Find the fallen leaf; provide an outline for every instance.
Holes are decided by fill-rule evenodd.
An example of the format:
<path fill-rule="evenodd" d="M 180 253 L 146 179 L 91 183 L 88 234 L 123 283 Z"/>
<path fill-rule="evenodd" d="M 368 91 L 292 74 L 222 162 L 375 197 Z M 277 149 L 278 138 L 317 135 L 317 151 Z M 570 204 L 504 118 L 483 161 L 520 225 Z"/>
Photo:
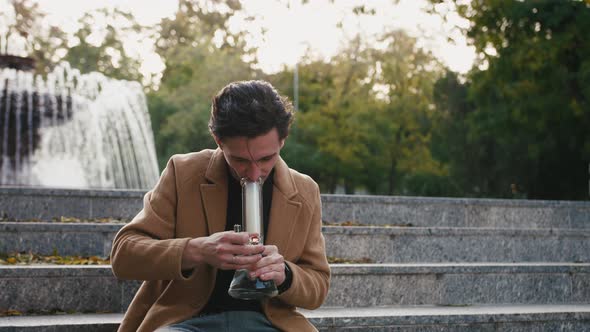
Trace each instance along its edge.
<path fill-rule="evenodd" d="M 0 310 L 0 317 L 13 316 L 21 316 L 22 314 L 22 312 L 15 310 L 10 309 L 8 310 Z"/>

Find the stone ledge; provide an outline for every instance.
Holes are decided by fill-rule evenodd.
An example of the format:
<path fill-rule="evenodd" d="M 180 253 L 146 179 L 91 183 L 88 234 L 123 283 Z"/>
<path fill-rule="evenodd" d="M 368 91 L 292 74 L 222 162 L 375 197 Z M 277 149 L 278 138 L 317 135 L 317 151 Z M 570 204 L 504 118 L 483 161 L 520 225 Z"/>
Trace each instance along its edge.
<path fill-rule="evenodd" d="M 590 236 L 590 229 L 545 228 L 494 228 L 472 227 L 395 227 L 374 225 L 376 226 L 322 226 L 322 234 L 357 235 L 375 235 L 398 236 L 402 235 L 425 236 L 456 236 L 489 235 L 491 234 L 496 235 L 517 236 L 521 235 L 534 236 L 565 236 L 585 238 Z"/>
<path fill-rule="evenodd" d="M 385 264 L 330 264 L 332 275 L 369 275 L 392 274 L 475 274 L 498 273 L 537 273 L 548 274 L 559 273 L 568 274 L 579 273 L 590 274 L 590 263 L 570 263 L 538 262 L 536 263 L 445 263 Z M 75 265 L 0 265 L 0 278 L 52 277 L 78 277 L 95 276 L 99 277 L 110 276 L 114 277 L 110 265 L 89 265 L 85 266 Z"/>
<path fill-rule="evenodd" d="M 87 190 L 65 189 L 23 188 L 0 187 L 0 216 L 12 219 L 34 219 L 49 221 L 56 217 L 100 218 L 107 217 L 131 219 L 142 209 L 142 198 L 146 191 L 138 190 Z"/>
<path fill-rule="evenodd" d="M 409 225 L 421 227 L 481 227 L 504 228 L 590 228 L 590 202 L 582 201 L 551 201 L 529 200 L 485 199 L 457 198 L 416 197 L 384 196 L 333 195 L 323 195 L 322 200 L 323 219 L 330 222 L 352 221 L 363 224 L 378 225 Z"/>
<path fill-rule="evenodd" d="M 501 229 L 479 228 L 423 228 L 417 227 L 403 228 L 349 227 L 334 227 L 330 226 L 322 228 L 326 241 L 327 256 L 340 257 L 353 260 L 367 257 L 378 263 L 415 263 L 438 262 L 538 262 L 542 261 L 561 262 L 590 262 L 590 231 L 586 229 Z"/>
<path fill-rule="evenodd" d="M 559 207 L 574 207 L 586 209 L 590 209 L 590 202 L 586 201 L 567 201 L 545 200 L 467 198 L 430 197 L 408 196 L 359 195 L 322 194 L 322 201 L 328 203 L 343 203 L 348 204 L 363 203 L 398 204 L 419 205 L 423 204 L 444 205 L 476 205 L 502 207 L 536 207 L 540 206 Z M 34 187 L 20 187 L 0 186 L 0 196 L 25 196 L 40 197 L 44 196 L 55 197 L 70 197 L 83 198 L 87 197 L 110 198 L 127 198 L 142 199 L 146 192 L 145 190 L 118 189 L 120 190 L 88 189 L 48 188 Z"/>
<path fill-rule="evenodd" d="M 377 263 L 452 262 L 527 262 L 542 261 L 565 262 L 590 262 L 590 229 L 512 229 L 466 228 L 377 227 L 359 227 L 323 226 L 323 233 L 326 239 L 327 255 L 351 260 L 368 258 Z M 116 233 L 123 225 L 103 223 L 0 222 L 0 252 L 30 252 L 47 255 L 57 251 L 60 255 L 109 256 L 113 239 Z"/>
<path fill-rule="evenodd" d="M 102 325 L 119 326 L 124 314 L 118 313 L 113 314 L 71 314 L 28 316 L 22 316 L 4 317 L 0 318 L 0 327 L 38 327 L 45 326 L 49 327 L 56 326 L 77 326 Z"/>
<path fill-rule="evenodd" d="M 13 196 L 19 196 L 42 197 L 46 196 L 53 197 L 60 197 L 83 198 L 89 197 L 106 198 L 123 198 L 142 199 L 146 192 L 145 190 L 135 190 L 131 189 L 123 190 L 111 189 L 107 190 L 101 189 L 76 189 L 54 188 L 28 187 L 18 187 L 2 186 L 0 189 L 0 195 Z"/>
<path fill-rule="evenodd" d="M 487 235 L 491 234 L 502 235 L 519 235 L 523 234 L 535 236 L 544 236 L 559 235 L 577 237 L 586 237 L 590 235 L 590 229 L 545 228 L 493 228 L 471 227 L 402 227 L 382 225 L 368 226 L 336 226 L 328 225 L 322 227 L 322 233 L 327 234 L 362 235 L 422 235 L 437 236 L 460 235 Z M 80 231 L 89 232 L 116 232 L 123 227 L 124 223 L 62 222 L 30 222 L 8 221 L 0 221 L 0 230 L 6 232 L 76 232 Z"/>
<path fill-rule="evenodd" d="M 423 306 L 400 306 L 361 308 L 321 308 L 314 311 L 300 310 L 318 329 L 323 330 L 343 329 L 365 331 L 369 328 L 384 328 L 389 327 L 420 328 L 420 331 L 437 331 L 459 327 L 480 328 L 490 325 L 496 328 L 506 329 L 516 326 L 546 330 L 550 327 L 590 327 L 590 304 L 582 305 L 541 305 L 517 306 L 511 305 L 489 306 L 451 307 Z M 56 316 L 29 316 L 0 318 L 0 331 L 5 332 L 18 330 L 23 332 L 44 331 L 80 332 L 85 331 L 114 331 L 122 320 L 123 314 L 73 314 Z"/>
<path fill-rule="evenodd" d="M 380 326 L 405 325 L 456 324 L 489 323 L 494 322 L 526 322 L 552 320 L 588 320 L 590 325 L 590 304 L 540 305 L 507 305 L 477 305 L 460 307 L 444 306 L 392 306 L 349 308 L 325 307 L 314 311 L 300 310 L 305 316 L 320 326 L 326 325 L 331 326 L 366 325 L 374 324 Z"/>
<path fill-rule="evenodd" d="M 0 252 L 30 252 L 43 255 L 52 255 L 54 251 L 63 256 L 74 255 L 106 257 L 110 255 L 113 240 L 117 231 L 124 225 L 120 224 L 86 223 L 34 222 L 0 222 Z"/>
<path fill-rule="evenodd" d="M 582 201 L 555 201 L 488 199 L 448 198 L 386 196 L 337 195 L 322 195 L 323 219 L 330 222 L 354 221 L 365 224 L 382 225 L 391 224 L 421 226 L 520 228 L 590 228 L 590 202 Z M 62 216 L 84 218 L 112 217 L 129 219 L 135 216 L 142 207 L 142 197 L 146 191 L 136 190 L 87 190 L 2 187 L 0 191 L 0 214 L 15 219 L 33 219 L 48 220 Z"/>
<path fill-rule="evenodd" d="M 528 263 L 449 263 L 447 264 L 369 264 L 332 265 L 332 287 L 324 306 L 336 306 L 355 307 L 401 305 L 425 305 L 429 304 L 448 305 L 499 304 L 541 304 L 586 303 L 590 297 L 590 264 Z"/>
<path fill-rule="evenodd" d="M 590 264 L 553 264 L 549 263 L 525 264 L 489 264 L 337 264 L 331 265 L 332 273 L 331 287 L 324 307 L 366 307 L 400 305 L 424 305 L 429 304 L 460 305 L 511 303 L 516 304 L 545 304 L 586 303 L 590 297 Z M 0 307 L 25 312 L 32 310 L 38 311 L 58 309 L 62 311 L 86 312 L 91 311 L 124 312 L 140 284 L 136 281 L 119 281 L 112 274 L 110 266 L 98 266 L 20 266 L 14 267 L 0 266 Z"/>

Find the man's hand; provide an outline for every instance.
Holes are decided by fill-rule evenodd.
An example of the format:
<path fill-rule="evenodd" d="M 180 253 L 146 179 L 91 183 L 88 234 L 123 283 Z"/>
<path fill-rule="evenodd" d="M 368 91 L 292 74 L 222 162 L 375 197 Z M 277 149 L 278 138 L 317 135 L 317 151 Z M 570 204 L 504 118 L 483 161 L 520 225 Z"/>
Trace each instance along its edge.
<path fill-rule="evenodd" d="M 229 270 L 246 269 L 259 262 L 262 258 L 263 251 L 267 251 L 265 247 L 261 245 L 247 245 L 250 237 L 259 235 L 255 233 L 249 233 L 243 232 L 237 233 L 233 231 L 226 231 L 213 234 L 207 237 L 194 238 L 189 241 L 183 252 L 181 266 L 182 270 L 189 270 L 201 263 L 205 263 L 217 268 L 224 270 Z"/>
<path fill-rule="evenodd" d="M 273 280 L 278 287 L 285 281 L 285 268 L 284 257 L 279 252 L 277 247 L 273 245 L 266 245 L 262 254 L 263 258 L 253 265 L 249 267 L 250 277 L 258 277 L 262 280 Z"/>

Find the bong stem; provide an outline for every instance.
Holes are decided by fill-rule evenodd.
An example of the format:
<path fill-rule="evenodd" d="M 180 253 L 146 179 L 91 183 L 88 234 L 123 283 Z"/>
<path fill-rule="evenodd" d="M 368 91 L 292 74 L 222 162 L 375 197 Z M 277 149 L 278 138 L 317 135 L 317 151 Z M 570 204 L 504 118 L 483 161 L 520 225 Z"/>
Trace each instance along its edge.
<path fill-rule="evenodd" d="M 263 244 L 263 235 L 264 233 L 262 215 L 262 181 L 250 181 L 246 179 L 241 179 L 242 191 L 242 223 L 247 233 L 257 233 L 259 236 L 250 236 L 249 245 L 254 245 Z M 258 278 L 250 278 L 247 270 L 237 270 L 234 274 L 234 276 L 228 292 L 234 298 L 250 300 L 259 300 L 264 298 L 276 296 L 278 291 L 273 280 L 262 281 Z M 234 225 L 234 231 L 238 232 L 241 231 L 240 225 Z"/>
<path fill-rule="evenodd" d="M 242 212 L 243 224 L 246 232 L 258 234 L 258 239 L 254 238 L 250 238 L 250 244 L 263 244 L 263 223 L 261 209 L 262 211 L 262 206 L 261 181 L 249 181 L 243 178 L 241 182 L 242 188 Z"/>

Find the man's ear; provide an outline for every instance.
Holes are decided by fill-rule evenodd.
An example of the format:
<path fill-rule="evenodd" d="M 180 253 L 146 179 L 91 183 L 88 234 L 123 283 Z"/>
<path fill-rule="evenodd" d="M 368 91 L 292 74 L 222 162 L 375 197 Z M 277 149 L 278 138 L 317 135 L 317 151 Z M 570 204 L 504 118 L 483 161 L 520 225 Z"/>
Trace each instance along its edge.
<path fill-rule="evenodd" d="M 211 134 L 218 147 L 221 148 L 222 143 L 221 141 L 216 135 L 212 134 Z"/>
<path fill-rule="evenodd" d="M 284 138 L 280 141 L 280 149 L 282 149 L 284 147 L 286 139 L 288 136 Z"/>

